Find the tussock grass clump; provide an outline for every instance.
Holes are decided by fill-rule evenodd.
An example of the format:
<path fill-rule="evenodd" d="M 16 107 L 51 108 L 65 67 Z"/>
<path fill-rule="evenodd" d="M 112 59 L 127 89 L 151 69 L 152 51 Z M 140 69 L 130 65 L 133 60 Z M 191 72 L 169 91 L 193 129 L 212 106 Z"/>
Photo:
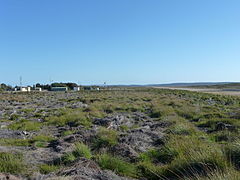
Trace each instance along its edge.
<path fill-rule="evenodd" d="M 41 126 L 42 128 L 42 124 L 40 122 L 25 120 L 24 119 L 13 123 L 8 126 L 9 129 L 16 130 L 32 131 L 36 131 L 40 130 Z"/>
<path fill-rule="evenodd" d="M 170 165 L 166 168 L 164 168 L 160 174 L 160 176 L 166 177 L 169 179 L 179 179 L 187 177 L 193 177 L 197 175 L 200 176 L 206 176 L 208 173 L 218 169 L 222 171 L 224 170 L 224 162 L 220 162 L 219 159 L 215 159 L 210 157 L 205 158 L 207 159 L 200 159 L 202 158 L 196 159 L 192 158 L 188 159 L 183 159 L 176 161 L 172 164 Z"/>
<path fill-rule="evenodd" d="M 23 162 L 22 155 L 18 154 L 7 153 L 5 152 L 0 152 L 0 172 L 15 174 L 19 174 L 24 173 L 26 169 L 26 165 Z"/>
<path fill-rule="evenodd" d="M 75 150 L 73 152 L 74 156 L 77 157 L 84 157 L 88 159 L 91 159 L 92 155 L 90 150 L 88 146 L 82 143 L 76 143 L 75 146 Z"/>
<path fill-rule="evenodd" d="M 15 121 L 19 119 L 20 117 L 21 116 L 17 114 L 13 114 L 10 116 L 10 120 Z"/>
<path fill-rule="evenodd" d="M 191 124 L 184 119 L 182 118 L 178 118 L 177 122 L 174 126 L 173 128 L 172 126 L 171 132 L 176 135 L 193 135 L 197 133 L 196 127 L 192 124 Z"/>
<path fill-rule="evenodd" d="M 70 111 L 69 109 L 69 112 L 62 113 L 64 114 L 60 116 L 53 116 L 46 118 L 47 125 L 48 124 L 52 125 L 63 126 L 68 125 L 74 127 L 81 125 L 86 127 L 90 127 L 92 124 L 90 117 L 85 113 L 81 111 Z"/>
<path fill-rule="evenodd" d="M 108 169 L 113 171 L 117 173 L 118 174 L 125 176 L 133 177 L 137 177 L 137 169 L 134 165 L 127 162 L 118 157 L 114 157 L 108 154 L 97 155 L 97 161 L 100 167 L 104 169 Z"/>
<path fill-rule="evenodd" d="M 198 175 L 193 177 L 187 178 L 186 179 L 186 180 L 190 180 L 194 179 L 199 180 L 239 180 L 240 174 L 240 172 L 232 169 L 230 168 L 229 168 L 224 172 L 218 170 L 210 172 L 204 177 L 202 176 L 198 176 Z"/>
<path fill-rule="evenodd" d="M 211 134 L 210 135 L 210 136 L 214 141 L 223 143 L 224 142 L 232 142 L 236 141 L 240 139 L 240 137 L 239 133 L 235 132 L 231 132 L 227 130 L 223 130 L 225 131 L 221 131 L 215 132 Z"/>
<path fill-rule="evenodd" d="M 199 139 L 198 136 L 194 136 L 170 135 L 170 138 L 162 152 L 160 150 L 157 154 L 156 151 L 152 151 L 149 156 L 149 152 L 147 154 L 147 158 L 150 158 L 151 161 L 141 161 L 138 166 L 142 173 L 144 177 L 151 179 L 160 179 L 158 178 L 167 179 L 182 179 L 186 177 L 204 176 L 213 171 L 218 170 L 223 172 L 229 165 L 224 157 L 223 153 L 217 144 L 210 144 L 210 142 L 205 142 Z M 165 158 L 165 165 L 161 166 L 154 166 L 154 163 L 152 163 L 151 157 L 154 157 L 160 160 Z"/>
<path fill-rule="evenodd" d="M 98 132 L 97 135 L 96 139 L 94 143 L 94 148 L 97 148 L 98 149 L 102 147 L 107 147 L 116 145 L 118 141 L 118 135 L 116 131 L 112 130 L 102 127 L 101 127 Z"/>
<path fill-rule="evenodd" d="M 32 140 L 35 141 L 41 141 L 48 142 L 54 140 L 54 138 L 53 137 L 42 134 L 40 134 L 38 135 L 33 137 Z"/>
<path fill-rule="evenodd" d="M 225 150 L 224 148 L 225 154 L 226 156 L 229 161 L 239 170 L 240 170 L 240 143 L 238 142 L 239 143 L 230 144 L 226 145 Z"/>
<path fill-rule="evenodd" d="M 61 164 L 62 163 L 68 165 L 66 164 L 70 164 L 76 160 L 80 157 L 85 157 L 86 159 L 90 159 L 92 158 L 92 154 L 91 151 L 88 146 L 83 143 L 76 143 L 73 151 L 71 152 L 65 153 L 61 158 L 59 163 Z"/>
<path fill-rule="evenodd" d="M 39 135 L 38 135 L 32 138 L 30 141 L 32 143 L 37 147 L 41 147 L 43 148 L 47 147 L 48 143 L 54 140 L 54 139 L 53 137 L 41 134 Z"/>
<path fill-rule="evenodd" d="M 208 120 L 209 119 L 204 119 L 198 123 L 197 122 L 198 127 L 203 127 L 207 128 L 212 131 L 216 131 L 227 130 L 232 131 L 234 132 L 238 126 L 239 122 L 235 122 L 239 120 L 229 119 L 224 119 L 215 118 Z M 225 129 L 221 129 L 216 126 L 220 123 L 224 123 L 227 124 L 231 126 L 228 130 L 227 128 Z"/>
<path fill-rule="evenodd" d="M 40 173 L 44 174 L 48 174 L 55 171 L 59 169 L 61 167 L 54 165 L 43 164 L 39 166 L 39 169 Z"/>
<path fill-rule="evenodd" d="M 0 139 L 0 145 L 9 146 L 30 146 L 34 144 L 35 144 L 36 147 L 46 147 L 47 143 L 53 140 L 54 140 L 54 138 L 49 136 L 43 135 L 38 135 L 36 136 L 31 139 L 17 139 L 5 138 Z"/>
<path fill-rule="evenodd" d="M 5 139 L 0 139 L 0 144 L 4 146 L 30 146 L 31 144 L 31 142 L 27 139 L 17 139 L 3 138 Z"/>
<path fill-rule="evenodd" d="M 73 153 L 71 152 L 67 152 L 69 153 L 65 153 L 61 158 L 62 159 L 57 160 L 55 164 L 62 164 L 62 163 L 66 165 L 69 164 L 71 164 L 73 162 L 77 159 Z"/>
<path fill-rule="evenodd" d="M 140 157 L 139 157 L 141 161 L 155 163 L 169 163 L 175 159 L 176 156 L 177 158 L 178 153 L 174 148 L 164 147 L 160 149 L 154 149 L 148 150 L 148 151 L 141 154 L 140 153 Z"/>
<path fill-rule="evenodd" d="M 63 131 L 61 134 L 61 136 L 66 136 L 70 135 L 74 133 L 74 131 L 68 130 L 67 131 Z"/>
<path fill-rule="evenodd" d="M 172 107 L 157 103 L 158 102 L 155 102 L 151 104 L 150 107 L 150 111 L 149 116 L 152 118 L 161 118 L 169 115 L 174 114 L 174 111 Z"/>
<path fill-rule="evenodd" d="M 93 104 L 93 105 L 90 106 L 84 109 L 83 112 L 86 112 L 84 113 L 90 117 L 99 118 L 103 118 L 106 114 L 105 112 L 101 111 L 101 109 L 97 106 Z"/>

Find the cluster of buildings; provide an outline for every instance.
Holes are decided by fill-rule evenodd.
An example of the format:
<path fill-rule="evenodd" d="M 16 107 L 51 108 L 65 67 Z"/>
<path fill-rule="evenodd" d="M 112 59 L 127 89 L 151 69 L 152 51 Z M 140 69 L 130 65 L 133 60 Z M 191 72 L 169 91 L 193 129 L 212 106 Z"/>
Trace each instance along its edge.
<path fill-rule="evenodd" d="M 27 92 L 33 91 L 37 91 L 41 92 L 42 90 L 42 88 L 40 87 L 36 87 L 32 88 L 31 86 L 26 86 L 28 87 L 18 87 L 14 88 L 14 91 Z"/>
<path fill-rule="evenodd" d="M 32 92 L 30 91 L 36 92 L 40 92 L 44 90 L 40 87 L 34 87 L 28 86 L 26 87 L 18 87 L 14 88 L 14 91 L 23 92 Z M 73 87 L 72 91 L 80 91 L 81 89 L 86 90 L 95 90 L 99 91 L 101 89 L 98 87 L 82 87 L 82 88 L 78 86 L 77 87 Z M 67 87 L 52 87 L 48 90 L 51 91 L 65 91 L 63 92 L 69 91 L 69 88 Z"/>

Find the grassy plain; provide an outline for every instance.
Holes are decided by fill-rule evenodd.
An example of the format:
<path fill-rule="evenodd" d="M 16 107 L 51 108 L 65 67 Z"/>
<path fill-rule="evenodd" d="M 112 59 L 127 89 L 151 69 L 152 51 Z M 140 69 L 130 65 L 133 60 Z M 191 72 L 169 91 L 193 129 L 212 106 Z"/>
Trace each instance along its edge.
<path fill-rule="evenodd" d="M 14 116 L 9 114 L 7 110 L 1 118 L 2 122 L 9 122 L 7 129 L 11 131 L 21 130 L 34 132 L 32 136 L 26 139 L 4 138 L 0 139 L 0 146 L 35 146 L 37 148 L 51 148 L 51 143 L 58 139 L 63 139 L 67 136 L 81 134 L 77 128 L 81 127 L 81 131 L 91 132 L 96 126 L 96 119 L 101 119 L 118 114 L 132 114 L 140 113 L 148 117 L 152 124 L 167 124 L 162 129 L 153 130 L 165 134 L 161 144 L 155 144 L 142 152 L 131 147 L 136 152 L 137 156 L 134 160 L 126 160 L 126 157 L 119 155 L 117 157 L 112 149 L 118 145 L 122 145 L 128 142 L 123 142 L 122 138 L 144 127 L 143 123 L 137 121 L 130 125 L 128 123 L 122 124 L 115 128 L 110 128 L 113 126 L 97 125 L 96 133 L 93 133 L 90 139 L 83 139 L 73 143 L 73 147 L 71 151 L 67 151 L 62 154 L 60 159 L 50 162 L 42 163 L 39 167 L 39 172 L 46 174 L 54 172 L 73 164 L 81 157 L 92 160 L 98 164 L 102 169 L 109 169 L 121 176 L 126 176 L 131 178 L 164 179 L 207 179 L 211 180 L 220 179 L 237 179 L 240 175 L 240 136 L 239 132 L 240 122 L 240 98 L 232 96 L 220 95 L 180 90 L 176 90 L 149 88 L 129 88 L 122 90 L 86 91 L 75 93 L 74 99 L 64 98 L 55 100 L 61 102 L 82 102 L 88 106 L 76 108 L 71 108 L 66 106 L 48 111 L 47 115 L 42 115 L 42 121 L 33 121 L 32 117 L 43 112 L 34 107 L 29 110 L 22 107 L 22 113 L 19 113 Z M 1 152 L 0 157 L 0 172 L 5 172 L 25 176 L 29 176 L 27 164 L 22 156 L 14 153 L 5 152 Z M 10 94 L 0 95 L 0 101 L 21 101 L 28 102 L 30 98 L 41 98 L 42 94 Z M 53 133 L 43 135 L 42 129 L 53 127 L 59 129 L 65 126 L 66 130 L 57 135 Z M 27 119 L 23 115 L 32 113 L 31 118 Z M 7 159 L 8 163 L 4 163 Z"/>

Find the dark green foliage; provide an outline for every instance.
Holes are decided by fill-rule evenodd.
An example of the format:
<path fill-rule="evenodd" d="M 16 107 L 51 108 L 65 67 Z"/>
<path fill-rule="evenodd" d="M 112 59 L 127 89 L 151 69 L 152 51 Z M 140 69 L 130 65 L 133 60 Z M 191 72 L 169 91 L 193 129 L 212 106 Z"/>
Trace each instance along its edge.
<path fill-rule="evenodd" d="M 12 86 L 4 84 L 5 83 L 1 83 L 0 86 L 0 91 L 7 91 L 12 90 Z"/>

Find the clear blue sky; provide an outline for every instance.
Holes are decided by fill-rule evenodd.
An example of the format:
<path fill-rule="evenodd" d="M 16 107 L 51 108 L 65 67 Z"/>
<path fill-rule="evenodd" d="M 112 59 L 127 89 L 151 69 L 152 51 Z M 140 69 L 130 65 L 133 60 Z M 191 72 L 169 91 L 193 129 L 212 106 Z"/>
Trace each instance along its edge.
<path fill-rule="evenodd" d="M 23 84 L 48 83 L 50 79 L 63 82 L 70 81 L 82 84 L 101 84 L 105 81 L 109 84 L 137 84 L 183 82 L 226 81 L 240 81 L 240 0 L 235 0 L 0 0 L 0 82 L 14 85 L 19 83 L 19 76 L 23 77 Z"/>

